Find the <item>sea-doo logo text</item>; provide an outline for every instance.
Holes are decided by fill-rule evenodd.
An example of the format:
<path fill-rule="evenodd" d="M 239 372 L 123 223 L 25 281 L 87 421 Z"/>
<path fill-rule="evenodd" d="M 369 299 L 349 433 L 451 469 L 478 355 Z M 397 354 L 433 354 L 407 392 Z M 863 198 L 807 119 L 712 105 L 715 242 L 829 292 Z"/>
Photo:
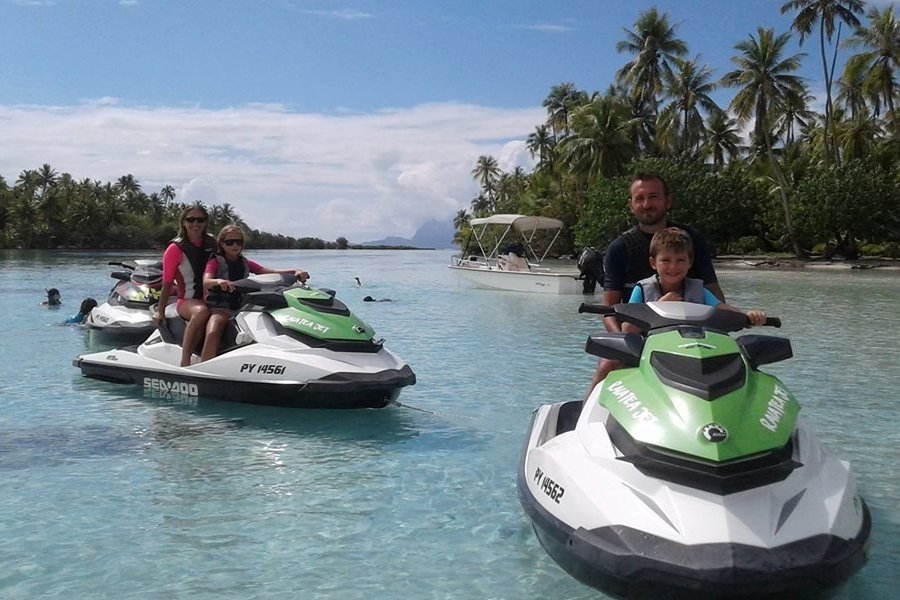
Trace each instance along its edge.
<path fill-rule="evenodd" d="M 321 333 L 323 334 L 328 332 L 330 328 L 305 318 L 289 316 L 284 319 L 289 322 L 311 330 L 317 333 Z"/>
<path fill-rule="evenodd" d="M 701 431 L 704 438 L 713 443 L 720 443 L 726 441 L 728 437 L 728 432 L 726 428 L 716 423 L 709 423 L 703 427 Z"/>
<path fill-rule="evenodd" d="M 154 396 L 165 397 L 185 396 L 190 397 L 197 397 L 199 394 L 198 386 L 193 383 L 170 381 L 155 378 L 145 377 L 143 383 L 144 390 L 152 392 Z"/>
<path fill-rule="evenodd" d="M 617 398 L 618 403 L 626 408 L 635 420 L 648 423 L 654 423 L 660 421 L 657 417 L 637 399 L 637 395 L 620 381 L 613 382 L 607 389 Z"/>
<path fill-rule="evenodd" d="M 565 493 L 565 489 L 554 481 L 539 468 L 537 468 L 534 477 L 534 482 L 541 487 L 545 494 L 546 494 L 558 504 Z"/>
<path fill-rule="evenodd" d="M 788 392 L 784 389 L 776 385 L 764 415 L 760 420 L 760 424 L 771 432 L 775 432 L 785 412 L 785 408 L 790 399 Z"/>

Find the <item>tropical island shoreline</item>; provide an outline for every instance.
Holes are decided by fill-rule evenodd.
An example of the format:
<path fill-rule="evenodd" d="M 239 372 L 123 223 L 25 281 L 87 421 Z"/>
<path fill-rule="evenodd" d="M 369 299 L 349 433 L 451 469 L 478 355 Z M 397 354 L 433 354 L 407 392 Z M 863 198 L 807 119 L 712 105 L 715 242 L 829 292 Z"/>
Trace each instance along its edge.
<path fill-rule="evenodd" d="M 714 264 L 725 268 L 775 270 L 783 271 L 792 270 L 868 270 L 872 269 L 900 271 L 900 260 L 886 257 L 863 257 L 855 259 L 835 258 L 829 259 L 821 258 L 799 259 L 792 256 L 752 255 L 748 256 L 732 255 L 723 255 L 713 259 Z"/>

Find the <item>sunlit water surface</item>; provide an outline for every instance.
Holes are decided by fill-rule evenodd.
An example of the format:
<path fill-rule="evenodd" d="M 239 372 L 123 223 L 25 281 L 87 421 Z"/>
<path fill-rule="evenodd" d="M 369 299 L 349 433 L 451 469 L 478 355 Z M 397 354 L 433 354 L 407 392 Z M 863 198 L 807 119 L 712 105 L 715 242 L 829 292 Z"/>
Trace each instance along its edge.
<path fill-rule="evenodd" d="M 193 406 L 142 397 L 142 389 L 86 379 L 70 364 L 74 355 L 104 348 L 78 328 L 57 326 L 88 294 L 102 301 L 111 285 L 106 261 L 126 254 L 9 252 L 0 254 L 0 313 L 4 322 L 0 361 L 0 593 L 3 597 L 382 598 L 598 598 L 600 594 L 569 577 L 540 548 L 516 496 L 516 468 L 531 413 L 539 404 L 582 397 L 596 361 L 581 351 L 588 333 L 599 328 L 595 317 L 575 314 L 581 297 L 548 297 L 471 289 L 446 268 L 449 251 L 260 251 L 250 255 L 272 267 L 301 266 L 313 275 L 312 283 L 331 288 L 413 367 L 420 382 L 402 393 L 404 407 L 359 411 L 304 411 L 262 408 L 204 400 Z M 870 562 L 840 593 L 839 598 L 895 599 L 900 570 L 900 509 L 898 503 L 900 364 L 898 358 L 900 274 L 873 271 L 779 272 L 723 269 L 719 274 L 733 304 L 762 308 L 784 319 L 782 334 L 792 337 L 796 358 L 768 369 L 784 379 L 804 404 L 803 413 L 833 452 L 851 461 L 875 522 Z M 65 304 L 59 311 L 39 306 L 45 287 L 59 287 Z M 363 303 L 365 294 L 393 302 Z"/>

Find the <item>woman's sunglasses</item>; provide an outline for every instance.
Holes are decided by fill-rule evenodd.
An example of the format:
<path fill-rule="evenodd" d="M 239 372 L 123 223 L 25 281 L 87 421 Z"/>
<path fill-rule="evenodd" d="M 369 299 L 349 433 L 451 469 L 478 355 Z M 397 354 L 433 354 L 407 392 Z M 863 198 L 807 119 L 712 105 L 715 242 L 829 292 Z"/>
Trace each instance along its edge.
<path fill-rule="evenodd" d="M 243 243 L 243 240 L 241 239 L 227 239 L 222 241 L 222 244 L 228 246 L 241 245 L 242 247 Z"/>
<path fill-rule="evenodd" d="M 183 220 L 188 223 L 202 223 L 206 222 L 206 218 L 204 217 L 187 217 Z"/>

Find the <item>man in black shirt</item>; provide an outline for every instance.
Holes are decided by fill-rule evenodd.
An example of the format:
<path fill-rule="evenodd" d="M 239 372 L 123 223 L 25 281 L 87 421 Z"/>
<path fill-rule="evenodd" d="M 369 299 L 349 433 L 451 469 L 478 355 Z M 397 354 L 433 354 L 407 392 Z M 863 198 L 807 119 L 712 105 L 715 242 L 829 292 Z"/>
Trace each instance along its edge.
<path fill-rule="evenodd" d="M 693 242 L 694 258 L 688 277 L 702 279 L 706 288 L 724 303 L 725 298 L 717 279 L 708 246 L 704 237 L 696 229 L 668 222 L 668 213 L 673 203 L 667 184 L 662 177 L 654 173 L 640 173 L 635 175 L 630 190 L 629 208 L 638 222 L 636 226 L 611 242 L 606 252 L 604 261 L 603 304 L 610 306 L 622 302 L 628 302 L 632 289 L 637 282 L 654 274 L 649 262 L 649 249 L 650 241 L 655 233 L 668 227 L 678 227 L 688 232 Z M 601 359 L 595 372 L 589 392 L 612 370 L 621 366 L 619 362 Z M 603 322 L 609 332 L 622 331 L 616 317 L 606 317 Z"/>

